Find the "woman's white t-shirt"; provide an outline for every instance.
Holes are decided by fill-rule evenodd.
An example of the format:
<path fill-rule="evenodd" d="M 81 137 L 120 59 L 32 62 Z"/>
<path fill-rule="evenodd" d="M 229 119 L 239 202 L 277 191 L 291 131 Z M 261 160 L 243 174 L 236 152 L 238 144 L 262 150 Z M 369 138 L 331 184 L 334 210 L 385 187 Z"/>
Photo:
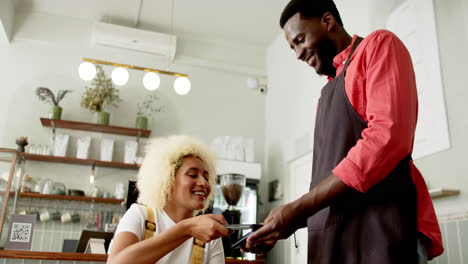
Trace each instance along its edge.
<path fill-rule="evenodd" d="M 121 219 L 116 230 L 115 235 L 121 232 L 129 232 L 133 233 L 138 237 L 140 241 L 144 239 L 145 231 L 145 221 L 147 217 L 146 207 L 133 203 Z M 193 238 L 191 238 L 169 253 L 157 262 L 159 264 L 189 264 L 193 246 L 194 244 Z M 205 244 L 202 264 L 218 264 L 225 263 L 223 247 L 221 239 L 220 238 Z M 154 210 L 155 216 L 156 230 L 153 235 L 156 236 L 160 233 L 176 225 L 176 223 L 168 216 L 164 210 Z"/>

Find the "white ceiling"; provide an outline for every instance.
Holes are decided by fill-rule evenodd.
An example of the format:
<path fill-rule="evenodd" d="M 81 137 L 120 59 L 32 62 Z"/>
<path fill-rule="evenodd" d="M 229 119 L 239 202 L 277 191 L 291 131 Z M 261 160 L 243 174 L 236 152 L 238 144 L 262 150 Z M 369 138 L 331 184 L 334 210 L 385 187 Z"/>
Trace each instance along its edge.
<path fill-rule="evenodd" d="M 14 16 L 11 23 L 14 27 L 5 26 L 0 32 L 0 42 L 3 34 L 9 39 L 28 39 L 56 45 L 82 45 L 83 36 L 90 31 L 84 27 L 98 21 L 175 35 L 177 39 L 177 49 L 174 64 L 196 66 L 256 76 L 266 76 L 266 59 L 267 49 L 280 32 L 279 19 L 282 10 L 289 0 L 133 0 L 0 0 L 0 3 L 12 3 L 0 11 L 0 20 L 7 22 L 9 17 L 1 12 L 10 9 L 7 13 Z M 165 60 L 157 62 L 155 58 L 152 67 L 170 64 Z M 339 8 L 343 0 L 335 0 Z M 80 31 L 69 30 L 74 27 Z M 357 6 L 359 13 L 362 6 Z M 365 0 L 357 0 L 361 3 Z"/>
<path fill-rule="evenodd" d="M 260 48 L 267 48 L 276 35 L 280 32 L 278 21 L 281 11 L 286 4 L 288 0 L 237 0 L 233 1 L 221 0 L 79 0 L 16 0 L 16 10 L 44 13 L 93 21 L 103 21 L 128 26 L 136 26 L 142 29 L 174 34 L 179 37 L 202 39 L 212 41 L 222 41 Z"/>

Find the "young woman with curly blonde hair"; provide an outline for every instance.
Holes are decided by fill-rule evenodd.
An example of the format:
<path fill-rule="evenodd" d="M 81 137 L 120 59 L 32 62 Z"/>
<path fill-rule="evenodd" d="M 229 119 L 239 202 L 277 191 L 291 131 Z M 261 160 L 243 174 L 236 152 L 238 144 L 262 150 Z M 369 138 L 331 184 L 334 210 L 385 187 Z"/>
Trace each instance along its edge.
<path fill-rule="evenodd" d="M 118 226 L 109 252 L 108 263 L 166 263 L 179 264 L 190 263 L 195 238 L 205 243 L 201 260 L 201 264 L 212 264 L 225 263 L 222 243 L 220 237 L 228 235 L 230 231 L 223 226 L 227 224 L 223 216 L 211 214 L 196 216 L 196 213 L 207 208 L 214 196 L 216 175 L 213 156 L 211 152 L 204 144 L 193 138 L 185 136 L 171 136 L 169 137 L 153 139 L 146 149 L 146 154 L 138 174 L 137 186 L 140 192 L 138 200 L 139 204 L 133 204 L 121 219 Z M 152 237 L 144 239 L 148 215 L 145 205 L 154 211 L 156 228 Z"/>

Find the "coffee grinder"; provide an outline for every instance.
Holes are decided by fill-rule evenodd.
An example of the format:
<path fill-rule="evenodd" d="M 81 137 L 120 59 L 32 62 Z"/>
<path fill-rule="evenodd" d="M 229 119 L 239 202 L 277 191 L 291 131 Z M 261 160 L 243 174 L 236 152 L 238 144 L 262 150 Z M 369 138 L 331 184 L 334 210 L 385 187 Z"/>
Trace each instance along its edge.
<path fill-rule="evenodd" d="M 239 174 L 224 174 L 220 176 L 220 183 L 223 196 L 227 203 L 228 207 L 222 214 L 227 222 L 230 224 L 240 224 L 241 214 L 240 210 L 236 209 L 236 206 L 240 199 L 243 193 L 246 182 L 246 176 Z M 237 230 L 230 235 L 222 238 L 225 256 L 234 258 L 241 257 L 241 253 L 239 249 L 232 249 L 231 245 L 238 240 L 241 236 L 241 231 Z"/>

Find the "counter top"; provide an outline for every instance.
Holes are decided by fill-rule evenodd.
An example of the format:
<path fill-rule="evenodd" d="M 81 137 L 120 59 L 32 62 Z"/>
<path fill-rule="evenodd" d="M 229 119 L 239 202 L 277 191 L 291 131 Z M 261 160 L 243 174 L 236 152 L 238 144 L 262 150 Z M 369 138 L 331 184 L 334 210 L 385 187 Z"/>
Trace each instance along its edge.
<path fill-rule="evenodd" d="M 51 252 L 28 251 L 14 250 L 6 250 L 0 249 L 0 258 L 27 259 L 52 260 L 80 261 L 88 261 L 103 262 L 107 261 L 107 254 L 93 254 L 73 253 Z M 264 260 L 254 260 L 250 261 L 248 260 L 226 259 L 225 263 L 230 264 L 264 264 Z"/>
<path fill-rule="evenodd" d="M 16 250 L 5 250 L 1 249 L 0 252 L 0 258 L 28 259 L 53 260 L 65 260 L 72 261 L 70 260 L 83 261 L 101 261 L 105 262 L 107 259 L 107 254 L 93 254 L 73 253 L 51 252 L 28 251 Z"/>
<path fill-rule="evenodd" d="M 264 264 L 264 260 L 263 259 L 257 260 L 245 260 L 229 259 L 225 259 L 225 263 L 228 264 Z"/>

